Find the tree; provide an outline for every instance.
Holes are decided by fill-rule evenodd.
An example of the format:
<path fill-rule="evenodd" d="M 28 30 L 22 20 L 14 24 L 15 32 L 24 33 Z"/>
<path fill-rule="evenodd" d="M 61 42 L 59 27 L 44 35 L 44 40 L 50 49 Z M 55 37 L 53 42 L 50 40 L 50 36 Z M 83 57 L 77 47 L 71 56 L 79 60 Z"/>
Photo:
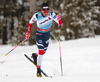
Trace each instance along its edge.
<path fill-rule="evenodd" d="M 60 13 L 62 17 L 63 23 L 62 34 L 65 38 L 65 40 L 74 39 L 80 38 L 83 37 L 87 37 L 94 36 L 95 34 L 95 32 L 94 32 L 96 28 L 100 25 L 99 21 L 96 20 L 98 14 L 100 13 L 98 5 L 97 7 L 96 4 L 97 0 L 57 0 L 53 1 L 55 0 L 50 0 L 51 9 L 55 12 L 58 13 Z M 55 30 L 52 31 L 52 32 L 56 38 L 56 36 L 55 35 L 57 31 Z"/>
<path fill-rule="evenodd" d="M 78 38 L 95 36 L 95 34 L 100 34 L 100 7 L 99 0 L 0 0 L 0 5 L 3 5 L 1 6 L 0 7 L 0 38 L 2 38 L 3 44 L 7 44 L 8 40 L 9 42 L 12 37 L 12 39 L 11 43 L 17 44 L 21 42 L 25 37 L 25 34 L 27 30 L 28 23 L 32 16 L 32 15 L 38 11 L 41 11 L 41 4 L 44 2 L 48 2 L 50 7 L 50 10 L 56 13 L 57 15 L 58 13 L 60 14 L 62 18 L 63 24 L 61 31 L 61 37 L 62 35 L 64 39 L 63 40 L 77 39 Z M 58 39 L 58 26 L 54 21 L 53 23 L 51 33 L 51 38 L 54 40 Z M 37 27 L 35 23 L 34 23 L 31 30 L 31 36 L 29 40 L 29 45 L 31 45 L 35 44 L 35 35 L 36 27 Z M 29 7 L 30 5 L 30 9 Z M 3 25 L 2 23 L 3 21 Z"/>
<path fill-rule="evenodd" d="M 28 4 L 27 0 L 24 0 L 19 3 L 18 1 L 16 1 L 14 2 L 15 6 L 14 4 L 14 10 L 13 8 L 14 14 L 12 11 L 13 15 L 12 13 L 13 23 L 11 21 L 11 27 L 14 26 L 14 28 L 12 30 L 13 35 L 11 41 L 10 39 L 9 43 L 12 43 L 12 45 L 14 45 L 18 44 L 25 39 L 25 34 L 27 29 L 27 25 L 29 20 L 28 17 L 28 12 L 30 11 L 27 12 L 28 9 L 29 11 L 28 7 L 26 6 L 29 6 L 24 4 Z"/>
<path fill-rule="evenodd" d="M 9 0 L 6 0 L 4 3 L 4 22 L 2 32 L 3 30 L 2 42 L 3 44 L 7 44 L 7 10 L 6 12 L 7 8 L 8 3 L 7 5 L 8 1 Z"/>
<path fill-rule="evenodd" d="M 37 12 L 37 0 L 29 0 L 30 4 L 30 18 L 31 18 L 33 14 Z M 31 36 L 29 40 L 29 45 L 31 45 L 35 44 L 35 36 L 36 26 L 37 28 L 36 23 L 34 23 L 31 29 L 31 31 L 30 36 Z"/>
<path fill-rule="evenodd" d="M 100 35 L 100 27 L 99 25 L 96 30 L 95 28 L 95 34 Z M 100 0 L 97 0 L 96 5 L 97 6 L 99 7 L 99 11 L 100 9 Z M 100 13 L 99 12 L 97 20 L 100 21 Z M 100 26 L 100 22 L 99 23 Z"/>

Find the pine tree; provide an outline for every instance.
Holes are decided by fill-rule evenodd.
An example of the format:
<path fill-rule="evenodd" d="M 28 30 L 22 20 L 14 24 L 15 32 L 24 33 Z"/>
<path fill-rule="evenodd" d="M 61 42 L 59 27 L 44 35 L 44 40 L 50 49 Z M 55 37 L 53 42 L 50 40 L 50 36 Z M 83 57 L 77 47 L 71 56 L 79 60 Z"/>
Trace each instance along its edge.
<path fill-rule="evenodd" d="M 25 20 L 23 15 L 22 15 L 18 22 L 18 24 L 14 29 L 13 31 L 14 35 L 12 38 L 12 43 L 11 41 L 12 45 L 20 44 L 18 43 L 22 42 L 25 38 L 25 35 L 26 29 L 23 24 L 25 23 Z"/>
<path fill-rule="evenodd" d="M 28 7 L 26 7 L 26 11 L 24 5 L 25 1 L 26 1 L 27 4 L 27 1 L 25 0 L 24 2 L 21 3 L 23 4 L 18 4 L 17 0 L 15 3 L 16 4 L 17 4 L 14 11 L 16 12 L 16 17 L 14 19 L 15 23 L 14 21 L 14 29 L 11 31 L 13 31 L 13 35 L 11 40 L 8 42 L 11 43 L 13 45 L 19 44 L 21 42 L 25 39 L 25 32 L 26 34 L 28 24 L 29 18 L 28 19 L 29 13 L 28 12 L 30 11 L 27 12 L 28 9 L 29 11 Z"/>
<path fill-rule="evenodd" d="M 97 14 L 99 14 L 100 13 L 99 8 L 100 7 L 96 6 L 95 7 L 97 0 L 57 0 L 53 1 L 55 0 L 50 0 L 51 10 L 52 10 L 57 13 L 61 13 L 60 14 L 62 17 L 63 23 L 62 34 L 65 38 L 65 40 L 74 39 L 80 38 L 83 37 L 87 37 L 94 36 L 95 34 L 94 32 L 97 27 L 98 25 L 99 27 L 99 21 L 96 20 L 97 16 Z M 58 31 L 54 30 L 53 29 L 52 34 L 54 38 L 55 34 L 57 34 L 57 32 Z M 54 26 L 55 28 L 55 25 Z"/>
<path fill-rule="evenodd" d="M 68 17 L 70 17 L 69 28 L 72 32 L 72 36 L 73 34 L 72 38 L 76 38 L 85 37 L 94 36 L 94 34 L 95 36 L 94 31 L 99 24 L 97 20 L 94 20 L 97 18 L 97 14 L 100 13 L 99 8 L 100 7 L 95 6 L 96 2 L 96 0 L 70 0 L 68 5 L 67 6 L 68 13 Z"/>

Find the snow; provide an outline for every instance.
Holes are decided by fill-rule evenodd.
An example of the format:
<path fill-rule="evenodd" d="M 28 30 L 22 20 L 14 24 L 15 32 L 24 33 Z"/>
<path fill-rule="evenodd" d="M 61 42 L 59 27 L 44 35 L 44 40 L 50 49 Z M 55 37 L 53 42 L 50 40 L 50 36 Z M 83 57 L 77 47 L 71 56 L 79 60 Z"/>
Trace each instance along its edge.
<path fill-rule="evenodd" d="M 100 82 L 100 36 L 95 36 L 97 37 L 89 38 L 84 38 L 75 40 L 63 41 L 61 42 L 62 54 L 63 72 L 63 76 L 61 76 L 60 62 L 59 47 L 59 42 L 54 43 L 50 42 L 50 44 L 46 54 L 43 57 L 42 68 L 48 75 L 53 76 L 53 78 L 47 77 L 37 78 L 36 75 L 36 68 L 31 62 L 27 60 L 24 56 L 25 52 L 30 58 L 32 52 L 36 52 L 37 51 L 37 47 L 36 45 L 30 46 L 20 46 L 16 48 L 16 49 L 6 56 L 3 55 L 6 53 L 14 47 L 15 46 L 7 45 L 3 45 L 5 46 L 0 45 L 0 82 L 37 82 Z"/>

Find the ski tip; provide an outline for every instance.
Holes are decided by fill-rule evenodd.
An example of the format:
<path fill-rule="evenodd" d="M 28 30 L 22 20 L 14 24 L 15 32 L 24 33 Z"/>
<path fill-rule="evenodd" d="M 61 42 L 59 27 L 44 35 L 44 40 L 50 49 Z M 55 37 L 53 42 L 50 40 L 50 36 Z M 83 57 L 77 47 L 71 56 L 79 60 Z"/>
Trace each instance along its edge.
<path fill-rule="evenodd" d="M 6 56 L 6 54 L 3 55 Z"/>

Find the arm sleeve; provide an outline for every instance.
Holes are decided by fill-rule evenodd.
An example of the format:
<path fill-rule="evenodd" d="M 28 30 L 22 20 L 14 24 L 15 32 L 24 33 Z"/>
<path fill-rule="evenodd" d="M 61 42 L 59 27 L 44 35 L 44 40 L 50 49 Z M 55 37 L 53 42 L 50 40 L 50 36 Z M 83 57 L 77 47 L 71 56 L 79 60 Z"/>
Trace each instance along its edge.
<path fill-rule="evenodd" d="M 37 21 L 37 13 L 35 13 L 30 20 L 29 23 L 32 24 L 36 21 Z"/>
<path fill-rule="evenodd" d="M 53 20 L 58 24 L 58 21 L 57 16 L 53 11 L 52 16 Z"/>
<path fill-rule="evenodd" d="M 36 20 L 37 22 L 37 15 L 36 17 L 37 14 L 38 13 L 34 14 L 30 20 L 28 25 L 27 32 L 30 33 L 32 25 Z"/>

